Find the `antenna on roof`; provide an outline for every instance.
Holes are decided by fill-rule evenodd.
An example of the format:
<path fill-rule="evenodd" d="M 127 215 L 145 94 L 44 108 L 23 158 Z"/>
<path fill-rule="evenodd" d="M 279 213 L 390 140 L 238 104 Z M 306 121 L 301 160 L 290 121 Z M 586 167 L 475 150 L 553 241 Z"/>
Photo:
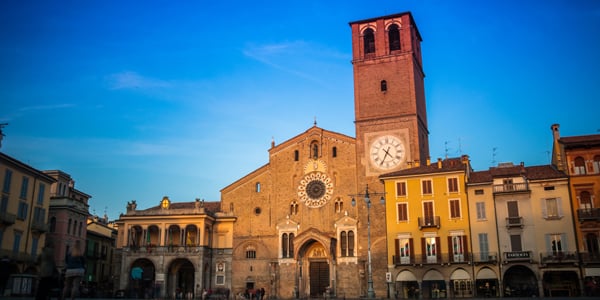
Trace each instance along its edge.
<path fill-rule="evenodd" d="M 0 123 L 0 149 L 2 145 L 2 140 L 5 135 L 3 134 L 2 129 L 3 128 L 7 125 L 9 124 L 7 123 Z"/>
<path fill-rule="evenodd" d="M 448 156 L 448 150 L 449 152 L 448 145 L 449 141 L 445 141 L 444 143 L 445 147 L 444 145 L 445 149 L 445 155 L 444 155 L 447 160 Z"/>
<path fill-rule="evenodd" d="M 496 150 L 499 148 L 495 147 L 491 150 L 493 150 L 492 157 L 492 162 L 491 160 L 492 166 L 496 165 Z"/>
<path fill-rule="evenodd" d="M 459 136 L 458 140 L 459 146 L 458 150 L 459 154 L 460 157 L 462 154 L 462 147 L 461 138 Z"/>

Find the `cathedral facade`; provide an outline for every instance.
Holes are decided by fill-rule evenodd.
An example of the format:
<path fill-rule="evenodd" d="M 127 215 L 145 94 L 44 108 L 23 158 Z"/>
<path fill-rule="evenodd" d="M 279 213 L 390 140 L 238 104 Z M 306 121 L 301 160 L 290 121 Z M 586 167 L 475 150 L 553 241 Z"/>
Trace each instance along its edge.
<path fill-rule="evenodd" d="M 234 226 L 231 265 L 231 292 L 236 293 L 250 293 L 263 288 L 268 295 L 283 298 L 332 296 L 354 298 L 366 296 L 386 297 L 389 293 L 386 272 L 388 266 L 385 215 L 385 205 L 380 204 L 378 199 L 386 192 L 379 175 L 403 169 L 426 160 L 429 155 L 428 135 L 420 45 L 421 36 L 409 12 L 351 22 L 354 78 L 355 138 L 314 126 L 294 137 L 277 145 L 273 142 L 269 151 L 267 163 L 221 190 L 221 211 L 236 217 Z"/>

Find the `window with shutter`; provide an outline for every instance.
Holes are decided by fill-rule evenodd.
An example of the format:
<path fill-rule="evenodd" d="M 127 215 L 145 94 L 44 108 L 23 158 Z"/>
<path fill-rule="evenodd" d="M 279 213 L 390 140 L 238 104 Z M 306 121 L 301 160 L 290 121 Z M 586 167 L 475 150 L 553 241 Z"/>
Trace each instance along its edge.
<path fill-rule="evenodd" d="M 486 219 L 485 204 L 484 202 L 477 202 L 476 205 L 476 209 L 477 219 L 480 220 L 484 220 Z"/>

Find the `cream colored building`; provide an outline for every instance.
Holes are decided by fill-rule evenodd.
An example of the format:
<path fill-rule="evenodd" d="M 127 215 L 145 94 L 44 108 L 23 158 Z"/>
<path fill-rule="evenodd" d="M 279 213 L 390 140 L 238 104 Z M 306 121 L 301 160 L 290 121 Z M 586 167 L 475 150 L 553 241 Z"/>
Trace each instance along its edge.
<path fill-rule="evenodd" d="M 235 218 L 229 213 L 221 212 L 220 203 L 199 201 L 172 203 L 168 197 L 164 197 L 156 206 L 145 209 L 138 209 L 135 201 L 128 203 L 126 212 L 116 222 L 118 231 L 116 260 L 121 264 L 116 280 L 119 285 L 116 289 L 122 290 L 126 297 L 187 297 L 198 296 L 203 289 L 210 289 L 215 293 L 225 294 L 230 289 L 232 272 L 231 260 L 233 225 Z"/>
<path fill-rule="evenodd" d="M 550 165 L 534 166 L 514 165 L 510 163 L 503 163 L 486 171 L 474 172 L 469 183 L 469 189 L 473 189 L 474 197 L 469 199 L 478 203 L 485 202 L 485 209 L 489 208 L 492 201 L 496 219 L 497 244 L 499 248 L 499 282 L 503 296 L 579 296 L 582 288 L 579 278 L 578 258 L 572 219 L 567 175 Z M 485 243 L 481 240 L 474 240 L 472 244 L 481 246 Z M 472 220 L 472 228 L 483 222 L 478 220 Z"/>
<path fill-rule="evenodd" d="M 476 279 L 476 288 L 478 296 L 484 296 L 488 294 L 492 297 L 498 297 L 502 295 L 500 281 L 500 255 L 496 215 L 495 210 L 496 208 L 493 195 L 493 186 L 490 172 L 472 172 L 466 186 L 468 196 L 469 214 L 469 219 L 471 231 L 471 245 L 473 253 L 473 266 Z"/>

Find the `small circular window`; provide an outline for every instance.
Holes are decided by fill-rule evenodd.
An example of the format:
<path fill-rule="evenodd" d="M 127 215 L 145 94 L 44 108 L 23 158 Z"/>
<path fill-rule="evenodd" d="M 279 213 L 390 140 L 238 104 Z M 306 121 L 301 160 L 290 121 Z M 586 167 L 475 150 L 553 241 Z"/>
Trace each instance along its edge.
<path fill-rule="evenodd" d="M 258 215 L 261 213 L 261 208 L 260 207 L 256 207 L 254 210 L 255 214 Z"/>

